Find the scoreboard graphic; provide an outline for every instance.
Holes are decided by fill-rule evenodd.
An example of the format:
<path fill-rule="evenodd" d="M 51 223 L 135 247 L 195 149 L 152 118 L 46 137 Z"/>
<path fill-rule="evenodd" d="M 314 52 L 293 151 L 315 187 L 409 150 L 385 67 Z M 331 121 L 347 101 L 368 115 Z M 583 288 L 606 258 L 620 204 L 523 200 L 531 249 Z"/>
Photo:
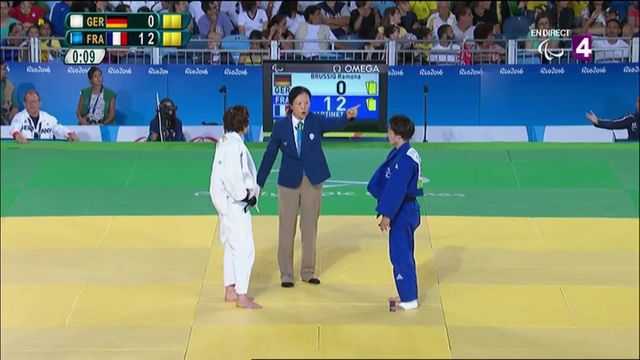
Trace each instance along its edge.
<path fill-rule="evenodd" d="M 191 15 L 187 13 L 165 13 L 161 14 L 153 13 L 69 13 L 65 20 L 66 33 L 65 38 L 65 46 L 70 48 L 65 57 L 65 64 L 97 64 L 101 63 L 106 53 L 106 48 L 131 47 L 184 47 L 190 39 L 191 32 L 185 30 L 191 19 Z"/>
<path fill-rule="evenodd" d="M 328 117 L 342 117 L 348 109 L 359 104 L 358 115 L 353 125 L 345 131 L 363 130 L 370 131 L 384 131 L 386 126 L 387 66 L 383 64 L 361 63 L 315 63 L 275 62 L 265 61 L 263 68 L 263 80 L 264 96 L 263 107 L 264 131 L 271 131 L 274 121 L 286 117 L 288 113 L 288 95 L 291 89 L 296 86 L 303 86 L 309 89 L 311 93 L 311 102 L 310 111 Z"/>

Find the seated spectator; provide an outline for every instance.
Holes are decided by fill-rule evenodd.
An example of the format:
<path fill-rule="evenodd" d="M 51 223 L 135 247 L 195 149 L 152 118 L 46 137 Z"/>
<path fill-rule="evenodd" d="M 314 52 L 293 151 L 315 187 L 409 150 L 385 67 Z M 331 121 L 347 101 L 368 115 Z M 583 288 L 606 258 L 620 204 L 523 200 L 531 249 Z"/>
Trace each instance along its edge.
<path fill-rule="evenodd" d="M 453 28 L 456 43 L 457 42 L 462 42 L 466 40 L 473 40 L 475 27 L 473 24 L 473 16 L 471 8 L 468 6 L 463 4 L 456 7 L 456 23 L 452 26 Z"/>
<path fill-rule="evenodd" d="M 250 50 L 248 53 L 244 53 L 240 55 L 239 63 L 246 65 L 261 65 L 264 58 L 268 55 L 264 46 L 264 42 L 263 33 L 257 30 L 253 30 L 249 37 L 250 43 Z"/>
<path fill-rule="evenodd" d="M 629 24 L 631 28 L 631 34 L 637 34 L 640 30 L 640 16 L 639 1 L 632 1 L 632 3 L 629 7 L 627 11 L 627 24 Z"/>
<path fill-rule="evenodd" d="M 0 36 L 2 38 L 6 38 L 9 34 L 9 26 L 14 23 L 18 22 L 17 20 L 9 16 L 10 2 L 8 1 L 0 1 L 0 25 L 1 23 Z"/>
<path fill-rule="evenodd" d="M 401 26 L 407 30 L 415 35 L 419 38 L 420 23 L 418 21 L 417 15 L 412 11 L 410 6 L 409 1 L 397 1 L 397 8 L 399 9 L 401 16 Z"/>
<path fill-rule="evenodd" d="M 301 41 L 296 42 L 295 47 L 304 51 L 302 56 L 311 57 L 319 55 L 323 51 L 329 49 L 329 42 L 333 43 L 336 39 L 328 25 L 322 25 L 322 17 L 320 7 L 313 5 L 307 7 L 304 15 L 306 22 L 299 25 L 294 39 Z"/>
<path fill-rule="evenodd" d="M 607 22 L 606 29 L 606 38 L 593 39 L 594 62 L 600 63 L 601 62 L 629 62 L 630 46 L 626 42 L 619 38 L 621 34 L 621 26 L 619 21 L 615 19 L 612 19 Z"/>
<path fill-rule="evenodd" d="M 11 134 L 15 141 L 22 144 L 26 144 L 31 139 L 66 139 L 70 141 L 79 141 L 78 135 L 61 125 L 55 117 L 41 110 L 41 103 L 40 96 L 36 90 L 28 90 L 24 96 L 24 103 L 25 109 L 14 116 L 11 122 Z"/>
<path fill-rule="evenodd" d="M 456 23 L 456 18 L 454 14 L 450 11 L 449 1 L 438 1 L 437 11 L 430 16 L 427 21 L 427 27 L 430 28 L 435 37 L 436 40 L 438 40 L 439 32 L 438 30 L 442 25 L 447 24 L 453 27 Z"/>
<path fill-rule="evenodd" d="M 41 62 L 48 62 L 56 59 L 60 57 L 60 53 L 61 45 L 58 39 L 53 38 L 51 33 L 52 29 L 52 25 L 50 21 L 46 19 L 41 19 L 38 23 L 40 42 L 41 56 L 40 58 Z"/>
<path fill-rule="evenodd" d="M 95 12 L 102 13 L 111 11 L 111 7 L 110 6 L 109 1 L 96 1 L 94 2 L 95 6 Z"/>
<path fill-rule="evenodd" d="M 389 41 L 396 41 L 400 40 L 400 26 L 391 24 L 384 27 L 384 30 L 382 40 L 386 40 L 383 47 L 385 51 L 381 53 L 380 52 L 374 53 L 374 51 L 368 51 L 365 59 L 368 61 L 374 60 L 385 61 L 388 50 Z M 373 50 L 373 47 L 365 46 L 365 49 Z"/>
<path fill-rule="evenodd" d="M 548 60 L 543 56 L 537 52 L 537 50 L 541 43 L 549 38 L 548 48 L 553 49 L 558 49 L 560 45 L 560 42 L 557 36 L 546 37 L 541 34 L 538 36 L 533 36 L 531 32 L 527 36 L 527 40 L 525 43 L 525 49 L 535 49 L 536 51 L 536 56 L 540 56 L 542 63 L 548 63 Z M 551 24 L 550 15 L 547 11 L 539 14 L 535 21 L 535 29 L 542 31 L 552 29 Z"/>
<path fill-rule="evenodd" d="M 5 64 L 4 60 L 0 58 L 0 98 L 2 99 L 0 120 L 2 125 L 10 125 L 12 119 L 18 112 L 17 92 L 15 87 L 8 77 L 7 65 Z"/>
<path fill-rule="evenodd" d="M 142 1 L 136 0 L 138 1 L 121 1 L 120 3 L 127 5 L 131 8 L 131 12 L 143 12 L 145 11 L 140 11 L 140 8 L 144 7 L 148 9 L 149 10 L 145 12 L 151 12 L 153 7 L 159 2 L 157 1 Z"/>
<path fill-rule="evenodd" d="M 240 14 L 242 10 L 241 5 L 241 1 L 220 1 L 220 5 L 219 7 L 221 13 L 225 13 L 229 18 L 235 28 L 237 28 L 238 24 L 238 19 Z"/>
<path fill-rule="evenodd" d="M 299 25 L 305 22 L 304 17 L 297 12 L 298 5 L 298 0 L 293 1 L 283 1 L 277 13 L 286 16 L 287 26 L 288 30 L 293 34 L 296 34 Z"/>
<path fill-rule="evenodd" d="M 220 11 L 220 1 L 201 1 L 201 8 L 205 15 L 201 16 L 197 22 L 199 34 L 208 36 L 212 31 L 221 33 L 222 37 L 232 34 L 234 30 L 234 26 L 228 16 L 225 12 Z"/>
<path fill-rule="evenodd" d="M 39 7 L 34 4 L 33 5 L 34 1 L 20 1 L 17 5 L 9 9 L 9 16 L 15 19 L 26 27 L 28 25 L 36 25 L 38 20 L 44 17 L 44 11 Z"/>
<path fill-rule="evenodd" d="M 26 29 L 27 36 L 22 42 L 19 46 L 21 49 L 21 58 L 25 60 L 29 60 L 30 55 L 31 39 L 38 40 L 39 36 L 39 31 L 37 25 L 29 25 Z"/>
<path fill-rule="evenodd" d="M 357 34 L 362 39 L 368 39 L 372 40 L 375 39 L 378 33 L 378 28 L 381 24 L 381 16 L 377 8 L 373 8 L 371 5 L 371 1 L 356 1 L 357 9 L 351 12 L 350 23 L 350 31 Z"/>
<path fill-rule="evenodd" d="M 132 13 L 133 11 L 130 5 L 122 3 L 120 3 L 114 8 L 114 12 L 125 13 Z"/>
<path fill-rule="evenodd" d="M 160 101 L 159 111 L 156 109 L 156 116 L 151 121 L 147 141 L 181 142 L 185 141 L 185 137 L 183 133 L 182 123 L 177 116 L 177 108 L 171 99 L 167 98 Z"/>
<path fill-rule="evenodd" d="M 480 23 L 475 27 L 474 34 L 475 43 L 471 47 L 473 53 L 472 64 L 498 63 L 503 63 L 506 52 L 504 48 L 494 42 L 494 33 L 493 35 L 494 25 L 489 23 Z"/>
<path fill-rule="evenodd" d="M 607 21 L 613 19 L 617 19 L 615 20 L 621 21 L 620 19 L 619 12 L 618 10 L 612 7 L 608 7 L 605 11 L 605 20 Z"/>
<path fill-rule="evenodd" d="M 187 1 L 177 1 L 173 3 L 172 2 L 173 9 L 172 13 L 173 12 L 181 14 L 189 14 L 190 17 L 190 15 L 189 8 L 188 10 L 189 2 Z M 194 31 L 194 20 L 191 16 L 188 24 L 184 30 L 190 31 L 192 34 Z"/>
<path fill-rule="evenodd" d="M 103 86 L 103 78 L 101 70 L 97 66 L 92 66 L 87 73 L 91 86 L 82 90 L 79 99 L 76 114 L 80 125 L 99 125 L 111 123 L 114 119 L 116 111 L 115 102 L 116 94 L 111 90 Z"/>
<path fill-rule="evenodd" d="M 431 29 L 424 27 L 419 29 L 418 36 L 418 40 L 414 45 L 414 49 L 417 50 L 417 54 L 420 59 L 420 63 L 423 61 L 427 61 L 429 57 L 430 52 L 434 45 L 433 38 L 431 34 Z"/>
<path fill-rule="evenodd" d="M 381 26 L 378 27 L 378 33 L 384 36 L 384 30 L 386 26 L 393 25 L 397 25 L 399 29 L 401 39 L 406 37 L 407 31 L 401 24 L 401 14 L 400 10 L 396 7 L 390 7 L 384 10 L 384 14 Z"/>
<path fill-rule="evenodd" d="M 250 35 L 253 30 L 257 30 L 261 32 L 266 30 L 268 24 L 268 20 L 266 12 L 262 9 L 257 6 L 258 5 L 257 1 L 243 1 L 242 4 L 244 10 L 240 14 L 238 20 L 238 30 L 240 34 L 245 35 Z"/>
<path fill-rule="evenodd" d="M 553 23 L 555 23 L 557 29 L 564 30 L 573 30 L 575 21 L 573 10 L 568 7 L 570 1 L 557 1 L 554 9 L 552 15 L 553 19 Z"/>
<path fill-rule="evenodd" d="M 335 36 L 338 37 L 346 35 L 349 33 L 349 27 L 350 13 L 348 5 L 342 1 L 323 1 L 316 5 L 320 7 L 323 21 L 323 24 L 328 25 Z"/>
<path fill-rule="evenodd" d="M 625 23 L 622 28 L 622 40 L 631 46 L 631 41 L 633 36 L 634 36 L 632 28 L 630 24 L 629 23 Z"/>
<path fill-rule="evenodd" d="M 23 60 L 25 54 L 21 48 L 23 46 L 24 36 L 23 26 L 18 22 L 9 25 L 9 37 L 3 38 L 0 42 L 0 48 L 2 48 L 2 54 L 1 58 L 6 61 L 14 61 L 18 62 Z"/>
<path fill-rule="evenodd" d="M 492 1 L 475 1 L 472 9 L 473 21 L 473 25 L 477 25 L 479 23 L 486 23 L 490 24 L 495 25 L 499 23 L 496 11 L 492 11 Z"/>
<path fill-rule="evenodd" d="M 213 50 L 209 54 L 205 54 L 205 60 L 209 61 L 212 64 L 220 64 L 221 57 L 219 49 L 220 49 L 223 37 L 223 33 L 215 30 L 211 30 L 208 35 L 208 39 L 207 48 Z"/>
<path fill-rule="evenodd" d="M 290 50 L 294 48 L 292 40 L 294 39 L 294 35 L 288 30 L 287 25 L 286 16 L 282 14 L 275 14 L 269 23 L 268 28 L 265 32 L 267 41 L 277 40 L 279 45 L 280 49 Z"/>
<path fill-rule="evenodd" d="M 398 39 L 399 41 L 398 46 L 403 49 L 407 49 L 411 48 L 413 44 L 412 40 L 417 40 L 417 36 L 413 34 L 407 32 L 405 28 L 401 26 L 401 15 L 400 10 L 396 7 L 389 7 L 384 10 L 383 25 L 378 28 L 378 34 L 375 40 L 380 40 L 389 39 L 389 37 L 384 35 L 384 29 L 391 25 L 398 27 L 399 33 Z M 379 43 L 373 44 L 375 48 L 381 48 L 383 44 Z"/>
<path fill-rule="evenodd" d="M 269 0 L 267 1 L 260 1 L 260 3 L 259 7 L 263 9 L 264 9 L 267 14 L 267 17 L 270 19 L 277 14 L 281 5 L 282 1 L 277 1 Z"/>
<path fill-rule="evenodd" d="M 91 1 L 72 1 L 71 5 L 70 12 L 94 12 L 95 10 L 95 5 L 96 4 Z"/>
<path fill-rule="evenodd" d="M 588 7 L 583 10 L 581 15 L 582 17 L 581 32 L 586 33 L 588 32 L 595 35 L 601 35 L 605 34 L 606 20 L 605 10 L 604 5 L 604 1 L 589 1 Z"/>
<path fill-rule="evenodd" d="M 460 46 L 454 43 L 453 42 L 455 38 L 451 25 L 447 24 L 443 24 L 438 29 L 438 35 L 439 41 L 432 49 L 429 56 L 429 62 L 439 64 L 460 64 Z"/>

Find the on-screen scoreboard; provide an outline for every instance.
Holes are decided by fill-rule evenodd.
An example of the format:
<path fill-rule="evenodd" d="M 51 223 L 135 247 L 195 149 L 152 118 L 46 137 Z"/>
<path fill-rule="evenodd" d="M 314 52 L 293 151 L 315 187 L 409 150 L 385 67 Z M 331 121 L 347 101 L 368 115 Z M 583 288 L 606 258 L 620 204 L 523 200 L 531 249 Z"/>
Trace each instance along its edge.
<path fill-rule="evenodd" d="M 359 105 L 357 119 L 344 131 L 386 131 L 387 68 L 386 64 L 368 63 L 326 62 L 312 62 L 302 63 L 279 61 L 265 61 L 263 67 L 263 125 L 264 131 L 271 132 L 274 121 L 287 116 L 289 91 L 296 86 L 303 86 L 309 89 L 311 93 L 311 102 L 310 111 L 329 117 L 340 117 L 344 115 L 347 109 Z"/>
<path fill-rule="evenodd" d="M 107 48 L 132 47 L 184 47 L 190 39 L 191 32 L 185 30 L 191 19 L 191 15 L 186 13 L 69 13 L 65 20 L 65 46 L 71 48 L 67 52 L 64 60 L 65 64 L 100 64 L 105 56 Z"/>

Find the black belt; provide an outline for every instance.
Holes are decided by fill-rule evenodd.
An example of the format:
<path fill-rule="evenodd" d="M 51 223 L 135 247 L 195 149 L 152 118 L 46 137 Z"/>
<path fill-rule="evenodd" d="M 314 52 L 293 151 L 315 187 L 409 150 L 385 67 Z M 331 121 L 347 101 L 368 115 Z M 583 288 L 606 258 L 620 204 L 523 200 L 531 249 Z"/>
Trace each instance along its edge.
<path fill-rule="evenodd" d="M 405 197 L 403 201 L 404 202 L 412 202 L 416 200 L 416 197 Z"/>

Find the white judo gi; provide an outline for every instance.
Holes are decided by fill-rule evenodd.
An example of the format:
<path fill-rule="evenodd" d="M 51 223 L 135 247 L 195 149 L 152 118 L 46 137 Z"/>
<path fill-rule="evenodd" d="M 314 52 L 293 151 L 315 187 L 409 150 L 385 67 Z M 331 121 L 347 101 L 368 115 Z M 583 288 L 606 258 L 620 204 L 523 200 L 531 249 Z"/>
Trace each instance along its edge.
<path fill-rule="evenodd" d="M 71 131 L 61 125 L 55 117 L 43 111 L 40 111 L 38 124 L 34 125 L 33 121 L 25 108 L 14 116 L 11 122 L 11 134 L 13 137 L 15 133 L 21 133 L 22 136 L 27 139 L 34 139 L 36 133 L 39 139 L 66 139 Z"/>
<path fill-rule="evenodd" d="M 249 191 L 249 198 L 253 197 L 258 190 L 255 165 L 251 156 L 240 135 L 235 132 L 227 132 L 217 143 L 212 169 L 209 193 L 219 216 L 220 232 L 220 239 L 224 249 L 223 262 L 224 286 L 235 284 L 236 294 L 247 294 L 251 272 L 255 257 L 255 251 L 252 230 L 251 215 L 249 211 L 245 212 L 244 208 L 248 203 L 241 201 L 247 197 L 247 191 Z"/>

